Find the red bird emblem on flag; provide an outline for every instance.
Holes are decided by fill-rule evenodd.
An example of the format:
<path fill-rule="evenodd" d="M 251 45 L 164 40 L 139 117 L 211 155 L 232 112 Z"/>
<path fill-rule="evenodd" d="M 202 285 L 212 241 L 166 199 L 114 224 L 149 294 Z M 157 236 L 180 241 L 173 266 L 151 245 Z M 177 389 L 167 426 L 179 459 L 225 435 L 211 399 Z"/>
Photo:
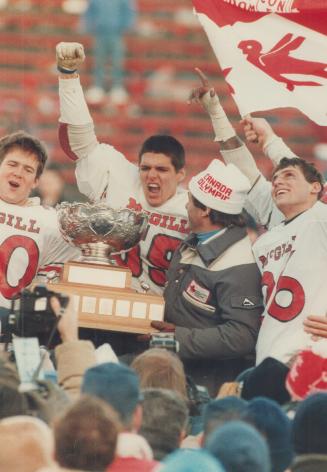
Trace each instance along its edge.
<path fill-rule="evenodd" d="M 260 42 L 256 40 L 243 40 L 237 45 L 247 57 L 248 61 L 260 69 L 275 80 L 279 82 L 285 83 L 288 90 L 293 91 L 295 86 L 320 86 L 323 84 L 312 81 L 302 81 L 294 80 L 284 77 L 284 74 L 293 74 L 308 75 L 320 77 L 327 79 L 327 64 L 313 61 L 309 61 L 296 58 L 289 56 L 290 51 L 298 49 L 305 39 L 303 36 L 293 37 L 292 33 L 288 33 L 279 41 L 276 44 L 273 48 L 266 52 L 262 52 L 262 46 Z"/>

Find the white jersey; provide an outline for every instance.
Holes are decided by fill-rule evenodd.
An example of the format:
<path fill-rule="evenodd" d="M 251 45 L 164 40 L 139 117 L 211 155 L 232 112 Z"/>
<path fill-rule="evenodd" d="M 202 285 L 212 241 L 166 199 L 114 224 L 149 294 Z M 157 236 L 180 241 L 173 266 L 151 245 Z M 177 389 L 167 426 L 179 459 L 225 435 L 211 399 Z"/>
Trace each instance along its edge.
<path fill-rule="evenodd" d="M 327 281 L 325 277 L 327 254 L 327 206 L 318 201 L 313 207 L 286 224 L 282 223 L 264 234 L 254 243 L 253 250 L 257 263 L 262 273 L 262 282 L 265 307 L 264 316 L 257 343 L 257 364 L 268 356 L 276 358 L 285 363 L 297 352 L 311 346 L 312 342 L 310 335 L 304 332 L 303 321 L 309 315 L 323 315 L 327 313 Z"/>
<path fill-rule="evenodd" d="M 65 261 L 80 256 L 80 251 L 65 242 L 59 231 L 56 213 L 54 209 L 40 206 L 38 198 L 30 199 L 27 206 L 21 206 L 6 203 L 0 200 L 0 307 L 10 307 L 10 300 L 18 295 L 18 293 L 33 281 L 40 267 L 49 266 L 55 270 Z"/>
<path fill-rule="evenodd" d="M 271 193 L 272 189 L 272 184 L 261 175 L 248 194 L 245 203 L 245 208 L 255 219 L 259 224 L 270 230 L 281 222 L 284 218 L 282 212 L 278 209 L 273 201 Z"/>
<path fill-rule="evenodd" d="M 129 161 L 113 147 L 107 144 L 97 142 L 94 132 L 90 133 L 88 124 L 92 123 L 78 79 L 62 80 L 59 87 L 60 95 L 61 116 L 60 121 L 69 125 L 61 135 L 61 143 L 66 153 L 76 161 L 76 176 L 79 190 L 93 201 L 105 200 L 109 206 L 116 209 L 125 207 L 137 210 L 144 210 L 149 216 L 149 223 L 143 240 L 131 250 L 121 255 L 116 257 L 118 264 L 127 266 L 131 269 L 133 277 L 132 282 L 134 290 L 142 291 L 142 283 L 148 284 L 152 293 L 162 294 L 166 279 L 166 271 L 176 248 L 189 232 L 186 205 L 188 199 L 186 190 L 180 187 L 175 195 L 159 207 L 151 207 L 146 200 L 141 184 L 138 167 Z M 89 141 L 94 143 L 91 152 L 85 152 Z M 79 126 L 78 133 L 73 134 L 74 126 Z"/>
<path fill-rule="evenodd" d="M 161 294 L 166 281 L 166 273 L 173 254 L 180 241 L 186 237 L 189 232 L 186 208 L 187 196 L 186 190 L 179 188 L 175 195 L 159 207 L 152 207 L 146 201 L 139 176 L 138 167 L 127 160 L 123 155 L 107 144 L 99 144 L 89 156 L 77 162 L 76 173 L 80 191 L 95 200 L 105 199 L 108 205 L 116 209 L 125 207 L 136 210 L 144 210 L 148 215 L 149 219 L 148 226 L 144 239 L 131 250 L 116 258 L 119 265 L 126 265 L 131 269 L 133 277 L 133 288 L 140 291 L 143 282 L 149 285 L 151 292 Z"/>

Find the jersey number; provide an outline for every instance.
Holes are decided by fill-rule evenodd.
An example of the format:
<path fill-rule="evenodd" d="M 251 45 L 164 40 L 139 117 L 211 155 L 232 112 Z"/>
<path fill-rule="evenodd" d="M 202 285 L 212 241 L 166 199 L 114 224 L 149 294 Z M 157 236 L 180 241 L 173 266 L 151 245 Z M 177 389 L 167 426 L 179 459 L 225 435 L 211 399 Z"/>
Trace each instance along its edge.
<path fill-rule="evenodd" d="M 147 259 L 150 263 L 149 268 L 149 277 L 157 286 L 164 286 L 166 281 L 166 271 L 168 268 L 174 252 L 182 240 L 163 234 L 158 234 L 153 237 L 147 255 Z M 121 256 L 114 256 L 119 265 L 126 265 L 131 269 L 133 277 L 139 277 L 142 273 L 142 262 L 140 254 L 140 246 L 138 245 L 125 254 L 124 260 Z"/>
<path fill-rule="evenodd" d="M 25 287 L 31 283 L 36 274 L 39 260 L 39 252 L 38 247 L 35 241 L 28 237 L 15 235 L 7 238 L 0 246 L 0 292 L 2 296 L 8 299 L 12 299 Z M 11 258 L 14 251 L 19 248 L 23 248 L 26 252 L 28 256 L 28 262 L 24 273 L 18 282 L 16 286 L 11 286 L 8 281 L 8 272 Z"/>
<path fill-rule="evenodd" d="M 305 302 L 305 293 L 300 283 L 294 278 L 287 276 L 280 276 L 278 279 L 274 295 L 272 301 L 271 298 L 275 285 L 273 274 L 269 271 L 263 272 L 262 281 L 262 285 L 267 287 L 266 298 L 266 304 L 269 303 L 268 310 L 269 315 L 282 322 L 287 322 L 297 317 L 303 309 Z M 283 291 L 289 293 L 290 301 L 288 306 L 282 306 L 277 303 L 278 294 Z"/>

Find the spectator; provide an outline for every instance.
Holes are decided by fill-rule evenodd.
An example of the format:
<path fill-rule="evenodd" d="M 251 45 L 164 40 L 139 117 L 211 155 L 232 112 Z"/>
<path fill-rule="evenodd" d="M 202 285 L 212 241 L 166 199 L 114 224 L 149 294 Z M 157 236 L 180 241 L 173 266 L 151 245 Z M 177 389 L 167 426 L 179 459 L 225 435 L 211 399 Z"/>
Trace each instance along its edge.
<path fill-rule="evenodd" d="M 55 459 L 61 467 L 86 471 L 100 472 L 104 472 L 107 466 L 112 463 L 114 459 L 118 435 L 121 427 L 118 416 L 110 406 L 105 402 L 98 398 L 85 396 L 76 401 L 64 415 L 57 419 L 54 425 L 55 449 Z"/>
<path fill-rule="evenodd" d="M 146 441 L 136 434 L 140 428 L 142 421 L 142 404 L 143 396 L 140 390 L 138 377 L 134 371 L 128 367 L 121 364 L 105 363 L 90 368 L 85 373 L 82 386 L 82 393 L 95 396 L 105 401 L 114 408 L 118 414 L 124 430 L 119 437 L 117 452 L 117 457 L 108 470 L 111 472 L 133 472 L 139 469 L 145 472 L 150 471 L 156 467 L 158 463 L 152 460 L 152 452 Z"/>
<path fill-rule="evenodd" d="M 164 462 L 163 468 L 159 470 L 162 472 L 225 472 L 220 462 L 214 458 L 211 454 L 203 450 L 181 450 L 175 452 L 168 456 Z"/>
<path fill-rule="evenodd" d="M 111 405 L 118 414 L 125 430 L 130 431 L 138 431 L 141 425 L 142 419 L 142 406 L 143 396 L 140 390 L 138 377 L 134 371 L 128 367 L 122 364 L 117 364 L 109 362 L 97 365 L 86 370 L 82 385 L 82 393 L 97 396 Z"/>
<path fill-rule="evenodd" d="M 140 379 L 140 384 L 142 389 L 153 388 L 159 388 L 168 389 L 180 394 L 182 398 L 186 401 L 189 409 L 189 430 L 190 434 L 198 434 L 202 429 L 202 415 L 203 407 L 206 405 L 210 398 L 206 389 L 201 386 L 195 384 L 190 377 L 186 378 L 183 364 L 176 354 L 163 348 L 151 348 L 138 355 L 130 365 L 136 372 Z"/>
<path fill-rule="evenodd" d="M 13 417 L 0 420 L 0 440 L 1 444 L 0 453 L 0 472 L 38 472 L 41 468 L 53 465 L 53 436 L 49 427 L 39 419 L 26 416 L 13 416 Z"/>
<path fill-rule="evenodd" d="M 93 78 L 94 86 L 86 92 L 90 103 L 100 102 L 104 97 L 106 86 L 106 68 L 110 62 L 111 68 L 111 89 L 109 96 L 112 103 L 119 105 L 127 101 L 128 96 L 123 84 L 124 74 L 124 63 L 125 55 L 124 34 L 134 26 L 136 18 L 136 5 L 134 0 L 89 0 L 88 6 L 82 18 L 82 25 L 87 32 L 93 35 L 95 40 L 94 47 L 95 62 L 93 68 Z"/>
<path fill-rule="evenodd" d="M 270 472 L 270 464 L 268 447 L 262 436 L 251 426 L 246 424 L 241 421 L 232 421 L 222 426 L 217 428 L 209 437 L 204 447 L 219 460 L 227 472 Z"/>
<path fill-rule="evenodd" d="M 180 445 L 187 433 L 188 417 L 188 409 L 184 400 L 176 393 L 170 390 L 157 388 L 144 390 L 143 414 L 142 423 L 140 430 L 140 434 L 147 440 L 151 447 L 156 460 L 161 461 L 169 454 L 180 447 Z"/>
<path fill-rule="evenodd" d="M 218 160 L 213 160 L 207 169 L 191 179 L 189 186 L 189 201 L 187 205 L 191 234 L 175 253 L 168 271 L 168 283 L 165 289 L 165 322 L 155 321 L 150 324 L 161 331 L 174 333 L 179 349 L 178 353 L 184 363 L 186 373 L 192 377 L 197 384 L 207 387 L 211 396 L 215 396 L 222 382 L 232 379 L 246 367 L 246 357 L 253 353 L 259 326 L 259 319 L 262 309 L 262 301 L 260 293 L 260 274 L 253 258 L 250 240 L 246 232 L 244 221 L 241 214 L 244 200 L 249 187 L 248 181 L 234 165 L 226 166 Z"/>
<path fill-rule="evenodd" d="M 266 440 L 269 448 L 271 467 L 271 472 L 283 472 L 290 466 L 293 456 L 293 449 L 291 435 L 291 422 L 281 408 L 275 401 L 263 397 L 259 397 L 250 401 L 244 410 L 242 419 L 256 428 L 263 436 Z"/>
<path fill-rule="evenodd" d="M 296 457 L 291 469 L 292 472 L 325 472 L 327 469 L 327 446 L 326 442 L 327 428 L 327 393 L 324 392 L 311 395 L 300 403 L 297 409 L 293 423 L 293 440 Z"/>
<path fill-rule="evenodd" d="M 290 401 L 290 396 L 285 386 L 285 382 L 289 371 L 289 368 L 284 364 L 276 359 L 267 356 L 260 364 L 250 371 L 245 374 L 243 379 L 240 379 L 243 384 L 240 391 L 241 397 L 246 400 L 250 400 L 256 397 L 261 396 L 274 400 L 281 405 L 284 405 Z"/>
<path fill-rule="evenodd" d="M 0 272 L 1 285 L 0 290 L 0 307 L 10 307 L 10 300 L 18 295 L 20 291 L 31 283 L 40 267 L 49 264 L 60 270 L 62 262 L 77 257 L 81 254 L 78 249 L 72 247 L 63 239 L 59 230 L 56 213 L 53 209 L 43 208 L 39 203 L 39 198 L 29 198 L 31 191 L 37 187 L 42 172 L 47 159 L 47 153 L 42 143 L 37 139 L 23 131 L 20 131 L 3 137 L 0 141 L 0 199 L 1 223 L 0 253 L 2 262 Z"/>
<path fill-rule="evenodd" d="M 58 169 L 56 166 L 48 166 L 44 171 L 40 179 L 36 194 L 41 199 L 42 205 L 55 207 L 56 203 L 61 203 L 62 201 L 67 200 L 64 196 L 64 192 L 65 182 Z"/>
<path fill-rule="evenodd" d="M 180 394 L 182 398 L 187 399 L 187 391 L 186 378 L 183 365 L 178 356 L 174 353 L 165 349 L 157 348 L 151 348 L 138 355 L 131 364 L 131 366 L 136 372 L 140 380 L 140 385 L 141 389 L 156 388 L 168 389 Z"/>
<path fill-rule="evenodd" d="M 220 399 L 212 400 L 206 407 L 204 411 L 203 418 L 203 438 L 201 438 L 202 444 L 205 444 L 208 438 L 213 431 L 224 424 L 230 421 L 235 420 L 240 420 L 245 409 L 247 405 L 247 401 L 236 397 L 230 396 Z"/>

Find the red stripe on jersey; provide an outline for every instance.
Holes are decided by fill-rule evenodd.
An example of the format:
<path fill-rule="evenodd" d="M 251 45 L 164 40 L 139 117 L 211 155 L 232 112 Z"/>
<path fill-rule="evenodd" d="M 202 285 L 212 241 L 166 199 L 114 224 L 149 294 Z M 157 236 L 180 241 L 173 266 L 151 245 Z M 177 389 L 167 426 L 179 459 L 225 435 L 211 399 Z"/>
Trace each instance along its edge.
<path fill-rule="evenodd" d="M 69 158 L 74 161 L 78 160 L 78 156 L 73 152 L 70 146 L 68 135 L 68 124 L 64 123 L 59 123 L 59 127 L 58 132 L 59 142 L 63 151 L 68 157 Z"/>

